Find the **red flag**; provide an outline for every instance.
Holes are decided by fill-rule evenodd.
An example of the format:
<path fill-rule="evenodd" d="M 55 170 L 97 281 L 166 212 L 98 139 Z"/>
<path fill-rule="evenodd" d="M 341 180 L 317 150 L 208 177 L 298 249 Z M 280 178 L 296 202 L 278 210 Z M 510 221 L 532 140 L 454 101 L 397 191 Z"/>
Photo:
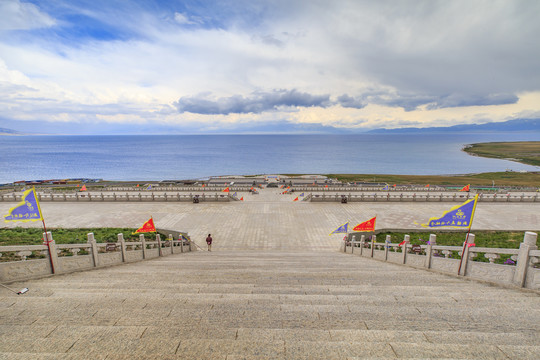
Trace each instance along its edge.
<path fill-rule="evenodd" d="M 80 189 L 79 191 L 87 191 L 86 185 L 83 185 Z"/>
<path fill-rule="evenodd" d="M 241 197 L 240 200 L 243 201 L 244 201 L 243 197 Z"/>
<path fill-rule="evenodd" d="M 156 232 L 156 229 L 153 220 L 153 218 L 150 218 L 148 221 L 143 224 L 140 228 L 136 230 L 133 234 L 141 233 Z"/>
<path fill-rule="evenodd" d="M 222 189 L 222 192 L 230 192 L 230 190 L 228 186 L 227 189 L 226 187 L 223 191 Z"/>
<path fill-rule="evenodd" d="M 424 187 L 430 187 L 430 185 L 428 184 Z"/>
<path fill-rule="evenodd" d="M 470 190 L 470 184 L 469 184 L 465 186 L 459 191 L 464 191 L 469 192 Z"/>
<path fill-rule="evenodd" d="M 395 184 L 392 186 L 395 188 L 398 186 Z"/>
<path fill-rule="evenodd" d="M 353 228 L 353 231 L 360 231 L 358 232 L 367 231 L 374 231 L 375 229 L 376 217 L 373 217 L 373 218 L 369 220 L 359 224 Z"/>
<path fill-rule="evenodd" d="M 297 197 L 292 201 L 298 201 L 300 199 Z"/>
<path fill-rule="evenodd" d="M 406 243 L 406 241 L 404 240 L 397 245 L 400 246 L 400 247 Z"/>
<path fill-rule="evenodd" d="M 139 184 L 137 184 L 136 187 L 139 187 Z"/>
<path fill-rule="evenodd" d="M 203 184 L 202 183 L 202 187 L 205 187 L 207 185 Z"/>

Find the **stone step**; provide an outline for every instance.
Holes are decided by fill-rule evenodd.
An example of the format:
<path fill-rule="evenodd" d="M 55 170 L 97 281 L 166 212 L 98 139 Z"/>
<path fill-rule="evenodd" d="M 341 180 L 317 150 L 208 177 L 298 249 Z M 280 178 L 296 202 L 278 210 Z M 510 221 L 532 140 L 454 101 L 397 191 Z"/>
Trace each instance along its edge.
<path fill-rule="evenodd" d="M 183 254 L 115 267 L 36 280 L 23 284 L 31 289 L 23 296 L 0 292 L 0 358 L 61 358 L 72 359 L 84 357 L 115 359 L 149 358 L 162 359 L 308 359 L 423 358 L 540 359 L 540 297 L 534 293 L 499 288 L 420 270 L 339 253 L 226 251 Z"/>

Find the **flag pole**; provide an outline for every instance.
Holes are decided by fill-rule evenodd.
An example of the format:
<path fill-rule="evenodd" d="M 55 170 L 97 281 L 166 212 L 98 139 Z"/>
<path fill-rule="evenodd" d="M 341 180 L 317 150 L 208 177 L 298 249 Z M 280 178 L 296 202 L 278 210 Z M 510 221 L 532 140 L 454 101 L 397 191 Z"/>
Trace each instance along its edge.
<path fill-rule="evenodd" d="M 458 269 L 458 275 L 459 275 L 461 270 L 463 259 L 463 258 L 465 255 L 465 249 L 468 243 L 468 240 L 471 229 L 475 211 L 477 203 L 478 195 L 478 193 L 475 197 L 474 201 L 475 201 L 472 212 L 468 230 L 466 237 L 466 239 L 464 243 L 462 251 L 462 255 L 460 261 Z"/>
<path fill-rule="evenodd" d="M 55 272 L 54 265 L 51 253 L 50 242 L 48 236 L 48 234 L 43 214 L 41 210 L 39 202 L 38 197 L 35 190 L 35 186 L 33 186 L 33 190 L 35 197 L 36 203 L 38 207 L 39 214 L 40 214 L 45 234 L 45 239 L 47 247 L 49 252 L 49 257 L 52 271 L 53 275 Z"/>

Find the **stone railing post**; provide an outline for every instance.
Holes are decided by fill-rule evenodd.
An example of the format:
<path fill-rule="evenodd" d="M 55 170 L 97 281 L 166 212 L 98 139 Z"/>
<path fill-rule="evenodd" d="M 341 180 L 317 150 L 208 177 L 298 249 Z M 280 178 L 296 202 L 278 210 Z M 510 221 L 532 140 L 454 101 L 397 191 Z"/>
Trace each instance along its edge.
<path fill-rule="evenodd" d="M 48 242 L 49 256 L 51 268 L 51 274 L 55 274 L 61 271 L 60 270 L 58 266 L 58 258 L 55 241 L 54 240 L 51 232 L 46 232 L 48 233 L 43 233 L 43 238 L 46 245 Z"/>
<path fill-rule="evenodd" d="M 432 247 L 434 245 L 436 245 L 436 235 L 434 234 L 430 234 L 429 241 L 426 248 L 426 257 L 424 266 L 429 269 L 430 267 L 431 269 L 432 255 L 433 250 Z"/>
<path fill-rule="evenodd" d="M 171 250 L 171 254 L 174 254 L 174 247 L 173 238 L 172 234 L 169 234 L 168 239 L 168 240 L 170 243 Z"/>
<path fill-rule="evenodd" d="M 529 250 L 537 250 L 538 248 L 536 244 L 537 238 L 537 234 L 532 232 L 525 232 L 524 239 L 520 246 L 513 281 L 514 284 L 522 288 L 525 284 L 527 272 L 529 265 Z"/>
<path fill-rule="evenodd" d="M 97 245 L 93 233 L 88 233 L 87 236 L 87 241 L 91 246 L 91 250 L 93 258 L 94 266 L 94 267 L 98 267 L 99 264 L 98 253 Z"/>
<path fill-rule="evenodd" d="M 158 243 L 158 253 L 160 257 L 163 257 L 162 245 L 161 241 L 160 234 L 156 234 L 156 239 Z"/>
<path fill-rule="evenodd" d="M 402 250 L 402 263 L 405 264 L 406 264 L 407 254 L 408 250 L 407 248 L 410 242 L 410 235 L 405 235 L 404 238 Z"/>
<path fill-rule="evenodd" d="M 140 243 L 141 241 L 142 251 L 143 259 L 146 259 L 146 244 L 144 234 L 140 234 L 139 237 Z"/>
<path fill-rule="evenodd" d="M 376 239 L 376 235 L 372 235 L 371 238 L 371 250 L 370 257 L 374 258 L 374 244 Z"/>
<path fill-rule="evenodd" d="M 363 249 L 365 244 L 365 235 L 361 235 L 360 244 L 360 253 L 361 257 L 363 253 Z"/>
<path fill-rule="evenodd" d="M 474 234 L 470 234 L 468 235 L 467 244 L 463 252 L 461 255 L 462 256 L 461 265 L 461 272 L 457 275 L 461 275 L 465 276 L 466 274 L 467 267 L 469 260 L 469 244 L 474 244 L 475 239 L 475 235 Z"/>
<path fill-rule="evenodd" d="M 116 236 L 118 236 L 118 240 L 120 244 L 122 257 L 122 262 L 126 262 L 127 260 L 126 248 L 125 241 L 123 235 L 123 233 L 120 233 Z"/>
<path fill-rule="evenodd" d="M 356 238 L 354 234 L 351 239 L 351 254 L 355 253 L 354 252 L 354 248 L 355 244 L 354 243 L 356 240 Z"/>
<path fill-rule="evenodd" d="M 391 244 L 391 236 L 389 235 L 387 235 L 385 241 L 385 261 L 387 261 L 388 257 L 389 247 L 390 242 Z"/>

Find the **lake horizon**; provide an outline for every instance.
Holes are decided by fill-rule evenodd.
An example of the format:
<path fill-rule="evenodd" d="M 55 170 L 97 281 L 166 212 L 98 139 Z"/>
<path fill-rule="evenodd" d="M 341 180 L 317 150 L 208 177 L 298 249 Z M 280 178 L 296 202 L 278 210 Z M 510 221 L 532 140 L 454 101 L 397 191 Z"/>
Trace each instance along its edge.
<path fill-rule="evenodd" d="M 538 133 L 525 132 L 521 133 L 486 133 L 374 134 L 235 134 L 151 135 L 24 135 L 0 136 L 0 165 L 3 170 L 0 174 L 0 184 L 24 180 L 79 178 L 93 178 L 111 181 L 148 181 L 202 179 L 214 176 L 276 174 L 385 174 L 408 175 L 455 175 L 512 170 L 517 171 L 540 171 L 540 167 L 505 160 L 484 158 L 470 155 L 462 151 L 463 147 L 473 143 L 497 141 L 539 141 L 540 137 Z"/>

